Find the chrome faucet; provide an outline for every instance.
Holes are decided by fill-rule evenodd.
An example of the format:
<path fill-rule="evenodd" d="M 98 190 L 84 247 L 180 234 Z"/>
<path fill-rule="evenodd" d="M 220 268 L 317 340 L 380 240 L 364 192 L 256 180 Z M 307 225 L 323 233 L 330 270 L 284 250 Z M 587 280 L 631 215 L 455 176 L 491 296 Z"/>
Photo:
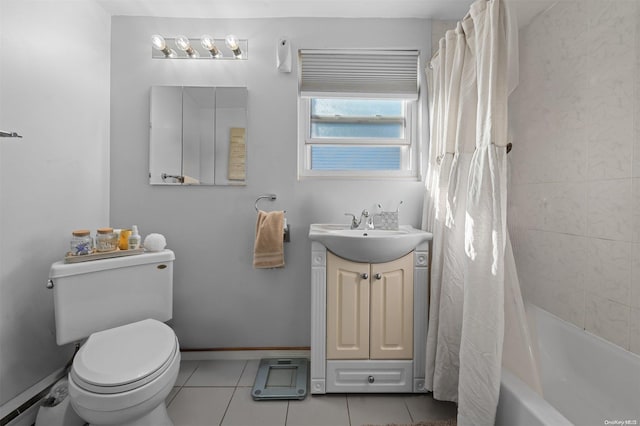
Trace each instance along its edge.
<path fill-rule="evenodd" d="M 345 215 L 353 217 L 352 218 L 350 228 L 351 229 L 355 229 L 359 228 L 359 227 L 364 217 L 367 220 L 365 221 L 366 229 L 373 229 L 373 223 L 372 219 L 369 214 L 368 210 L 364 209 L 361 213 L 359 220 L 358 220 L 354 214 L 350 213 L 345 213 Z"/>

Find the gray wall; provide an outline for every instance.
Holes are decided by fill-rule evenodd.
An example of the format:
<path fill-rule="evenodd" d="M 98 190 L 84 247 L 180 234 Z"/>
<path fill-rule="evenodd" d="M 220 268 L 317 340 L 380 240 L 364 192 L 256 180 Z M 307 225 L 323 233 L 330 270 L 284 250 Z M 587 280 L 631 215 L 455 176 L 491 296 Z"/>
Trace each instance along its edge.
<path fill-rule="evenodd" d="M 94 1 L 63 1 L 1 0 L 0 20 L 2 52 L 0 62 L 0 129 L 20 132 L 23 139 L 0 139 L 0 403 L 0 417 L 5 414 L 5 403 L 64 365 L 71 354 L 71 347 L 59 348 L 55 342 L 52 292 L 45 287 L 51 263 L 62 259 L 69 246 L 71 230 L 81 228 L 95 229 L 108 224 L 109 194 L 109 66 L 110 18 Z"/>
<path fill-rule="evenodd" d="M 511 111 L 514 134 L 514 148 L 510 155 L 513 166 L 509 216 L 517 265 L 524 297 L 529 301 L 584 329 L 640 355 L 640 3 L 636 1 L 564 1 L 545 11 L 520 31 L 520 85 L 512 96 Z"/>
<path fill-rule="evenodd" d="M 430 24 L 429 20 L 271 19 L 234 20 L 168 19 L 113 17 L 112 21 L 111 84 L 111 226 L 139 225 L 142 235 L 157 231 L 167 237 L 169 247 L 176 251 L 174 298 L 174 325 L 183 348 L 308 346 L 309 342 L 310 272 L 310 243 L 307 237 L 309 224 L 316 222 L 347 222 L 344 212 L 360 212 L 363 208 L 373 209 L 376 203 L 394 207 L 402 199 L 401 223 L 419 226 L 424 186 L 419 181 L 297 180 L 296 152 L 297 118 L 297 73 L 281 74 L 276 69 L 276 41 L 283 35 L 290 37 L 293 48 L 367 47 L 420 48 L 422 63 L 430 56 Z M 152 85 L 208 85 L 248 87 L 248 183 L 246 187 L 153 187 L 148 184 L 149 90 Z M 150 36 L 153 32 L 173 36 L 182 32 L 193 38 L 208 32 L 217 37 L 229 33 L 249 39 L 249 61 L 168 61 L 151 59 Z M 277 193 L 278 201 L 261 204 L 263 209 L 286 209 L 293 240 L 285 246 L 286 268 L 276 270 L 256 270 L 251 267 L 256 214 L 253 206 L 256 197 L 264 193 Z M 427 94 L 423 83 L 422 94 Z"/>

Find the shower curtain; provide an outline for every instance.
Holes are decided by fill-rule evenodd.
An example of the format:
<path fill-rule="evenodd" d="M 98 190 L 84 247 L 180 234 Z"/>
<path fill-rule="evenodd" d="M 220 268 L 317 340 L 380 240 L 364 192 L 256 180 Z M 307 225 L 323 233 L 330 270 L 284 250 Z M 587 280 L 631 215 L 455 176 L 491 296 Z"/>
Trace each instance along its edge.
<path fill-rule="evenodd" d="M 500 383 L 504 330 L 505 251 L 509 243 L 506 225 L 507 165 L 507 97 L 517 82 L 517 27 L 501 0 L 478 0 L 471 5 L 469 14 L 440 40 L 438 53 L 433 57 L 427 70 L 429 88 L 430 122 L 429 170 L 426 180 L 426 193 L 422 227 L 433 234 L 426 384 L 436 399 L 458 402 L 458 425 L 490 425 L 494 423 Z"/>

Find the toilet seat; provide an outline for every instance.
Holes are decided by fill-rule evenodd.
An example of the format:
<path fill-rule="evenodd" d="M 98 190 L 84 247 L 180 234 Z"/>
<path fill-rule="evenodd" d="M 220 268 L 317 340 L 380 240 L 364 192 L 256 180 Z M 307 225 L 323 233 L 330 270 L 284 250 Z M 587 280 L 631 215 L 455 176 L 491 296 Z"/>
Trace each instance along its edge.
<path fill-rule="evenodd" d="M 179 349 L 177 339 L 173 330 L 164 323 L 151 319 L 145 320 L 92 334 L 76 355 L 70 375 L 72 379 L 79 387 L 91 392 L 101 394 L 113 394 L 125 392 L 141 387 L 159 377 L 167 370 Z"/>

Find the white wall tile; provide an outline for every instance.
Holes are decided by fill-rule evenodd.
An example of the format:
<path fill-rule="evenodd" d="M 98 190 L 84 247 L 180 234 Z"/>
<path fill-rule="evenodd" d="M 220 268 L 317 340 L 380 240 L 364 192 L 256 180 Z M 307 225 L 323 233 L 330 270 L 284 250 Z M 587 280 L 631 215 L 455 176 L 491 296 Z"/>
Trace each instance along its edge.
<path fill-rule="evenodd" d="M 585 323 L 585 329 L 601 337 L 626 349 L 629 349 L 629 325 L 630 307 L 610 300 L 605 299 L 586 292 Z"/>
<path fill-rule="evenodd" d="M 628 0 L 614 1 L 567 1 L 559 2 L 534 19 L 520 31 L 520 85 L 510 101 L 510 109 L 514 148 L 510 157 L 512 172 L 509 215 L 510 229 L 514 229 L 513 246 L 523 293 L 526 299 L 623 347 L 629 348 L 631 328 L 640 326 L 629 319 L 630 304 L 637 310 L 640 306 L 640 160 L 640 2 Z"/>
<path fill-rule="evenodd" d="M 587 236 L 626 241 L 631 241 L 632 221 L 632 205 L 631 201 L 632 189 L 632 179 L 619 179 L 615 180 L 592 181 L 589 187 L 588 194 Z"/>
<path fill-rule="evenodd" d="M 640 308 L 640 243 L 634 243 L 632 250 L 632 277 L 630 290 L 631 298 L 631 306 L 636 308 Z"/>
<path fill-rule="evenodd" d="M 532 302 L 555 314 L 563 319 L 581 327 L 584 327 L 584 284 L 587 258 L 587 251 L 588 239 L 583 237 L 552 232 L 531 231 L 528 240 L 533 248 L 530 258 L 533 262 L 531 269 L 535 271 L 533 276 L 535 281 Z"/>
<path fill-rule="evenodd" d="M 569 285 L 565 282 L 553 280 L 549 280 L 540 284 L 543 293 L 542 302 L 542 308 L 579 327 L 584 328 L 585 324 L 585 293 L 583 289 L 577 288 Z"/>
<path fill-rule="evenodd" d="M 636 3 L 636 24 L 635 33 L 636 37 L 635 50 L 634 48 L 636 62 L 635 69 L 635 93 L 634 100 L 635 116 L 634 120 L 635 124 L 634 150 L 633 159 L 633 177 L 640 177 L 640 71 L 640 45 L 640 3 Z"/>
<path fill-rule="evenodd" d="M 631 308 L 630 313 L 630 350 L 636 354 L 640 355 L 640 309 L 635 308 Z"/>
<path fill-rule="evenodd" d="M 632 244 L 628 242 L 623 242 L 610 240 L 594 239 L 590 239 L 588 246 L 588 258 L 585 276 L 585 290 L 600 297 L 605 298 L 624 304 L 629 305 L 632 269 Z"/>
<path fill-rule="evenodd" d="M 578 235 L 583 235 L 586 233 L 587 217 L 587 185 L 583 183 L 551 183 L 540 185 L 541 197 L 544 213 L 544 221 L 542 229 L 549 231 Z"/>
<path fill-rule="evenodd" d="M 583 183 L 541 183 L 537 184 L 519 185 L 517 190 L 512 191 L 511 200 L 512 216 L 519 226 L 524 226 L 530 228 L 579 235 L 586 235 L 587 217 L 587 186 Z"/>
<path fill-rule="evenodd" d="M 634 178 L 632 181 L 632 221 L 633 225 L 632 234 L 632 240 L 635 242 L 640 242 L 640 178 Z"/>

